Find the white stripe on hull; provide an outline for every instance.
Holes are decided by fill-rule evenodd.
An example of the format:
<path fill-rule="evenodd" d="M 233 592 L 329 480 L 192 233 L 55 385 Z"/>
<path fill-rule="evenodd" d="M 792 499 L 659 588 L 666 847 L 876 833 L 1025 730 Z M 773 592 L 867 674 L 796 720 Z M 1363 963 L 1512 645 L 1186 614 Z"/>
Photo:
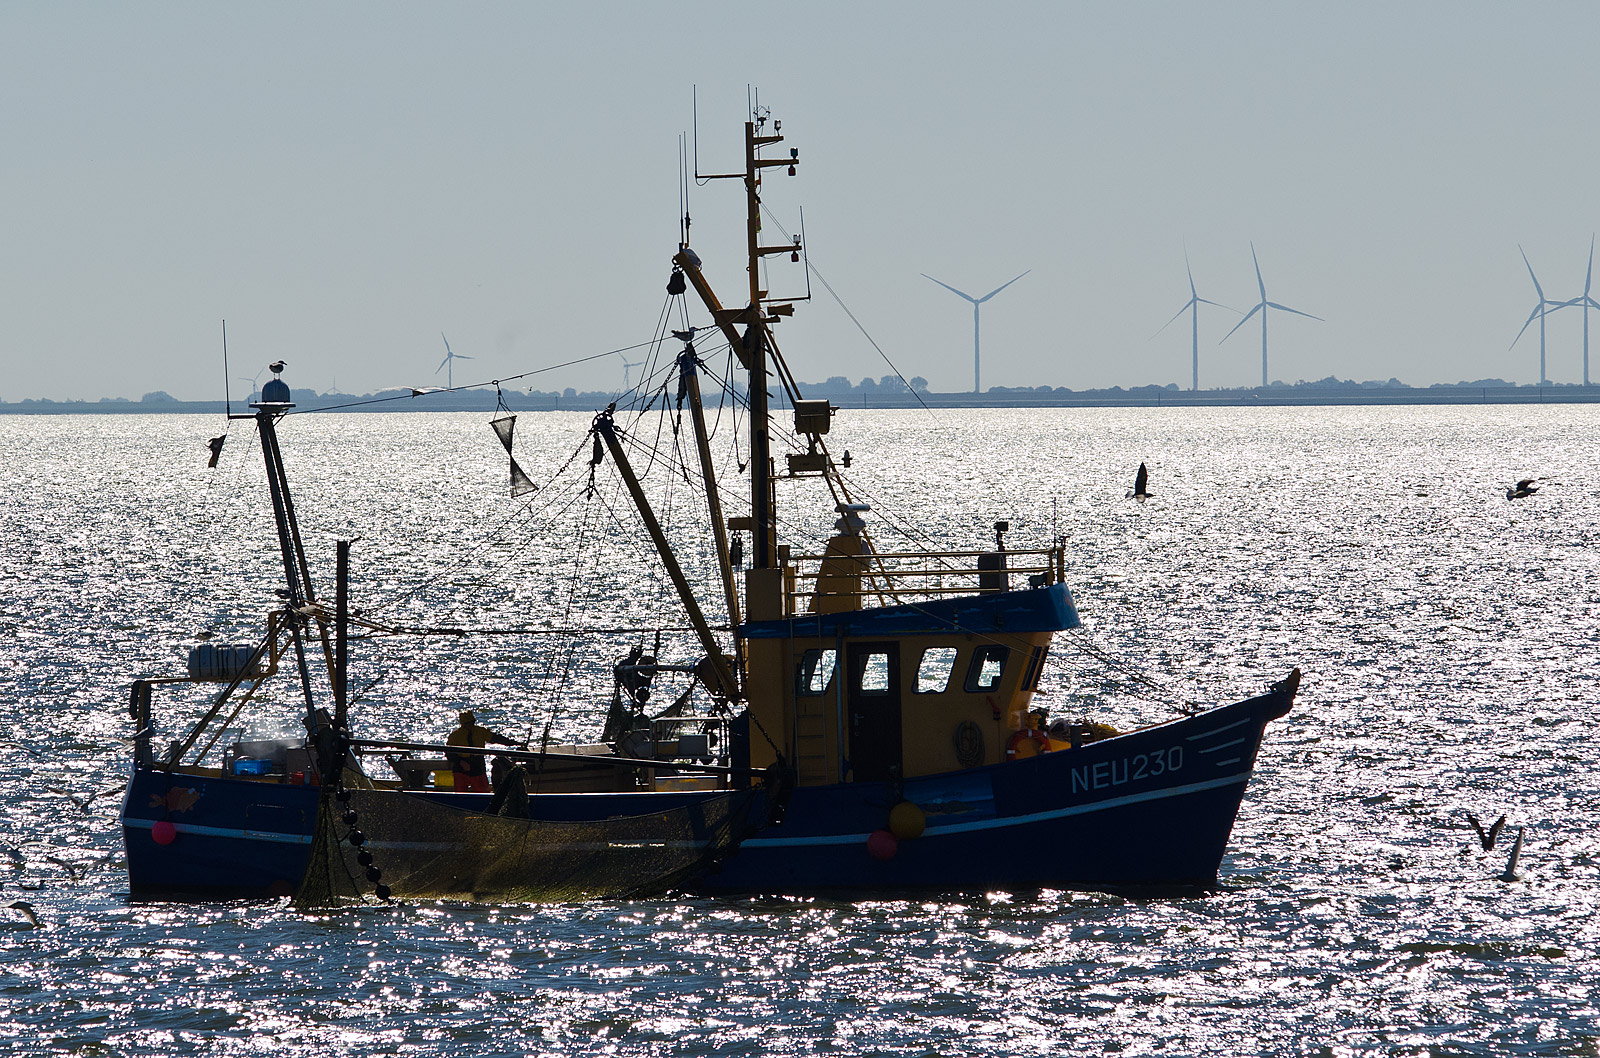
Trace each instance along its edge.
<path fill-rule="evenodd" d="M 922 838 L 959 833 L 1001 829 L 1060 819 L 1150 801 L 1197 793 L 1247 781 L 1251 773 L 1245 772 L 1227 777 L 1079 805 L 1028 814 L 928 827 Z M 788 838 L 771 838 L 751 837 L 742 843 L 743 848 L 768 848 L 854 844 L 864 842 L 868 837 L 867 833 L 818 835 Z"/>

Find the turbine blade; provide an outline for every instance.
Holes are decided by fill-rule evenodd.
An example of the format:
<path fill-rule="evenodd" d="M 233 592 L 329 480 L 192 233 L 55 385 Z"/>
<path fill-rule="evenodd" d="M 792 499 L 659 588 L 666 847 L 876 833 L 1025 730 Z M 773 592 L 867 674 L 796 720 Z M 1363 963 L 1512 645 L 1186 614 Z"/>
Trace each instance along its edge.
<path fill-rule="evenodd" d="M 463 354 L 452 354 L 452 358 L 457 359 L 471 359 L 475 357 Z"/>
<path fill-rule="evenodd" d="M 1197 293 L 1192 275 L 1192 270 L 1185 245 L 1185 256 L 1186 272 L 1188 276 L 1192 298 L 1197 298 Z"/>
<path fill-rule="evenodd" d="M 1229 311 L 1239 312 L 1240 310 L 1233 309 L 1229 306 L 1206 299 L 1199 299 L 1195 299 L 1200 303 L 1223 308 Z"/>
<path fill-rule="evenodd" d="M 1326 322 L 1321 318 L 1277 303 L 1267 302 L 1268 307 L 1304 316 L 1310 318 Z"/>
<path fill-rule="evenodd" d="M 1252 241 L 1251 244 L 1252 256 L 1258 281 L 1258 285 L 1263 304 L 1266 300 L 1264 286 L 1259 266 L 1259 262 Z"/>
<path fill-rule="evenodd" d="M 923 273 L 919 273 L 930 280 L 950 291 L 971 302 L 976 303 L 977 299 L 966 293 Z"/>
<path fill-rule="evenodd" d="M 1259 311 L 1265 307 L 1266 303 L 1262 302 L 1255 306 L 1239 320 L 1231 330 L 1219 341 L 1219 345 L 1241 327 L 1246 322 Z"/>
<path fill-rule="evenodd" d="M 444 332 L 441 331 L 441 338 L 443 339 L 447 354 L 450 352 L 450 347 L 449 347 L 447 338 L 445 338 Z"/>
<path fill-rule="evenodd" d="M 452 358 L 448 355 L 444 360 L 442 360 L 438 368 L 436 368 L 436 374 L 443 370 L 450 360 Z"/>
<path fill-rule="evenodd" d="M 1031 268 L 1025 272 L 992 291 L 988 294 L 976 300 L 976 303 L 980 304 L 988 300 L 1010 285 L 1031 272 Z"/>
<path fill-rule="evenodd" d="M 1591 247 L 1586 274 L 1586 278 L 1584 292 L 1584 297 L 1588 296 L 1591 288 L 1595 242 L 1595 237 L 1592 233 L 1591 242 Z"/>
<path fill-rule="evenodd" d="M 1187 312 L 1188 312 L 1198 299 L 1192 298 L 1187 303 L 1152 336 L 1158 335 L 1174 322 Z"/>
<path fill-rule="evenodd" d="M 1508 349 L 1513 348 L 1534 320 L 1539 317 L 1544 307 L 1543 301 L 1533 309 L 1533 311 L 1527 319 Z"/>
<path fill-rule="evenodd" d="M 1531 278 L 1541 301 L 1545 300 L 1541 286 L 1534 273 L 1524 251 L 1519 244 L 1519 252 L 1522 256 Z"/>

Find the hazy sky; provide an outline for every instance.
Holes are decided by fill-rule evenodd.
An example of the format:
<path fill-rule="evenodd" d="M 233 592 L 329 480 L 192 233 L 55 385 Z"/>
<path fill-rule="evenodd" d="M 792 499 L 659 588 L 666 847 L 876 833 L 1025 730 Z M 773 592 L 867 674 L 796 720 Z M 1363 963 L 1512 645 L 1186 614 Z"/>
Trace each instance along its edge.
<path fill-rule="evenodd" d="M 902 371 L 946 391 L 971 388 L 971 306 L 918 275 L 922 272 L 979 296 L 1028 268 L 1031 273 L 983 307 L 984 385 L 1190 385 L 1188 317 L 1155 334 L 1188 298 L 1185 246 L 1200 295 L 1245 311 L 1258 299 L 1249 246 L 1254 241 L 1270 298 L 1327 321 L 1273 314 L 1269 338 L 1273 379 L 1538 380 L 1538 324 L 1506 351 L 1536 301 L 1518 243 L 1554 300 L 1578 296 L 1600 210 L 1600 4 L 828 3 L 733 5 L 729 3 L 7 4 L 0 36 L 0 127 L 5 143 L 0 400 L 97 398 L 165 390 L 184 400 L 221 396 L 219 321 L 226 317 L 235 378 L 284 357 L 291 385 L 355 392 L 440 381 L 441 330 L 458 353 L 456 383 L 502 377 L 651 338 L 677 238 L 677 147 L 698 85 L 701 169 L 737 168 L 749 84 L 802 154 L 799 178 L 769 178 L 765 201 L 791 227 L 803 206 L 811 259 Z M 883 376 L 891 371 L 818 284 L 816 299 L 778 332 L 799 378 Z M 742 286 L 737 184 L 694 189 L 695 246 L 730 303 Z M 1258 383 L 1261 334 L 1254 319 L 1219 347 L 1238 315 L 1211 308 L 1200 316 L 1201 388 Z M 1580 382 L 1582 316 L 1569 308 L 1549 320 L 1549 377 Z M 621 359 L 538 376 L 538 388 L 619 386 Z M 785 260 L 773 266 L 773 290 L 801 290 L 805 277 Z"/>

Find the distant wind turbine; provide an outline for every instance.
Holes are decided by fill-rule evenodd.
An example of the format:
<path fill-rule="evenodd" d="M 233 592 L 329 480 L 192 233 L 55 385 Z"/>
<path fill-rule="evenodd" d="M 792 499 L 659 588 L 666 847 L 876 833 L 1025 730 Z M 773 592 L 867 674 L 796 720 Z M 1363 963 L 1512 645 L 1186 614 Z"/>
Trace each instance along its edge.
<path fill-rule="evenodd" d="M 1592 234 L 1591 241 L 1591 249 L 1583 294 L 1579 297 L 1563 303 L 1563 307 L 1568 306 L 1575 306 L 1583 308 L 1583 385 L 1590 385 L 1589 360 L 1589 336 L 1588 311 L 1591 307 L 1600 309 L 1600 301 L 1596 301 L 1590 294 L 1592 282 L 1593 263 L 1595 238 Z"/>
<path fill-rule="evenodd" d="M 1192 316 L 1192 391 L 1198 391 L 1198 304 L 1206 304 L 1224 308 L 1230 311 L 1238 311 L 1207 299 L 1200 299 L 1197 294 L 1186 250 L 1185 253 L 1186 270 L 1191 288 L 1191 298 L 1157 333 L 1163 331 L 1186 312 L 1190 312 Z"/>
<path fill-rule="evenodd" d="M 646 361 L 632 362 L 628 361 L 620 352 L 617 354 L 623 363 L 624 369 L 624 392 L 631 392 L 632 388 L 631 383 L 631 368 L 642 366 Z"/>
<path fill-rule="evenodd" d="M 1322 318 L 1267 300 L 1257 257 L 1252 240 L 1251 247 L 1261 300 L 1223 337 L 1222 342 L 1257 313 L 1261 312 L 1262 340 L 1262 387 L 1268 386 L 1267 333 L 1267 309 L 1276 309 L 1322 321 Z"/>
<path fill-rule="evenodd" d="M 236 380 L 249 382 L 252 387 L 250 394 L 250 399 L 254 400 L 259 390 L 259 375 L 263 372 L 259 371 L 254 378 L 247 379 L 240 376 Z"/>
<path fill-rule="evenodd" d="M 441 370 L 448 368 L 447 375 L 447 389 L 453 389 L 453 359 L 472 359 L 473 357 L 463 354 L 454 354 L 449 345 L 447 339 L 441 331 L 441 337 L 444 341 L 447 355 L 436 370 L 436 374 Z"/>
<path fill-rule="evenodd" d="M 1031 272 L 1030 269 L 980 298 L 975 298 L 966 293 L 923 273 L 923 277 L 954 293 L 973 304 L 974 312 L 974 393 L 981 393 L 980 377 L 979 330 L 979 311 L 981 304 L 989 300 L 1005 288 Z"/>
<path fill-rule="evenodd" d="M 1525 252 L 1519 244 L 1519 252 L 1522 256 L 1536 290 L 1539 299 L 1535 307 L 1509 348 L 1513 348 L 1522 335 L 1536 317 L 1540 322 L 1540 354 L 1539 385 L 1548 384 L 1546 368 L 1546 334 L 1545 317 L 1551 312 L 1574 303 L 1553 301 L 1545 296 L 1542 287 L 1532 269 Z"/>

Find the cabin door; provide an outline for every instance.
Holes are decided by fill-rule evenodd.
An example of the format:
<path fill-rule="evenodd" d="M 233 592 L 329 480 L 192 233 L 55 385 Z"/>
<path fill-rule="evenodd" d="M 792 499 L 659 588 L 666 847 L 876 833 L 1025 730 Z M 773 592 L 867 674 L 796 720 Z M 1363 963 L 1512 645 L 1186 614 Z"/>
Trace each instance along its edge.
<path fill-rule="evenodd" d="M 847 708 L 850 739 L 848 753 L 853 781 L 883 781 L 898 773 L 902 762 L 901 721 L 901 692 L 898 643 L 847 644 Z"/>

